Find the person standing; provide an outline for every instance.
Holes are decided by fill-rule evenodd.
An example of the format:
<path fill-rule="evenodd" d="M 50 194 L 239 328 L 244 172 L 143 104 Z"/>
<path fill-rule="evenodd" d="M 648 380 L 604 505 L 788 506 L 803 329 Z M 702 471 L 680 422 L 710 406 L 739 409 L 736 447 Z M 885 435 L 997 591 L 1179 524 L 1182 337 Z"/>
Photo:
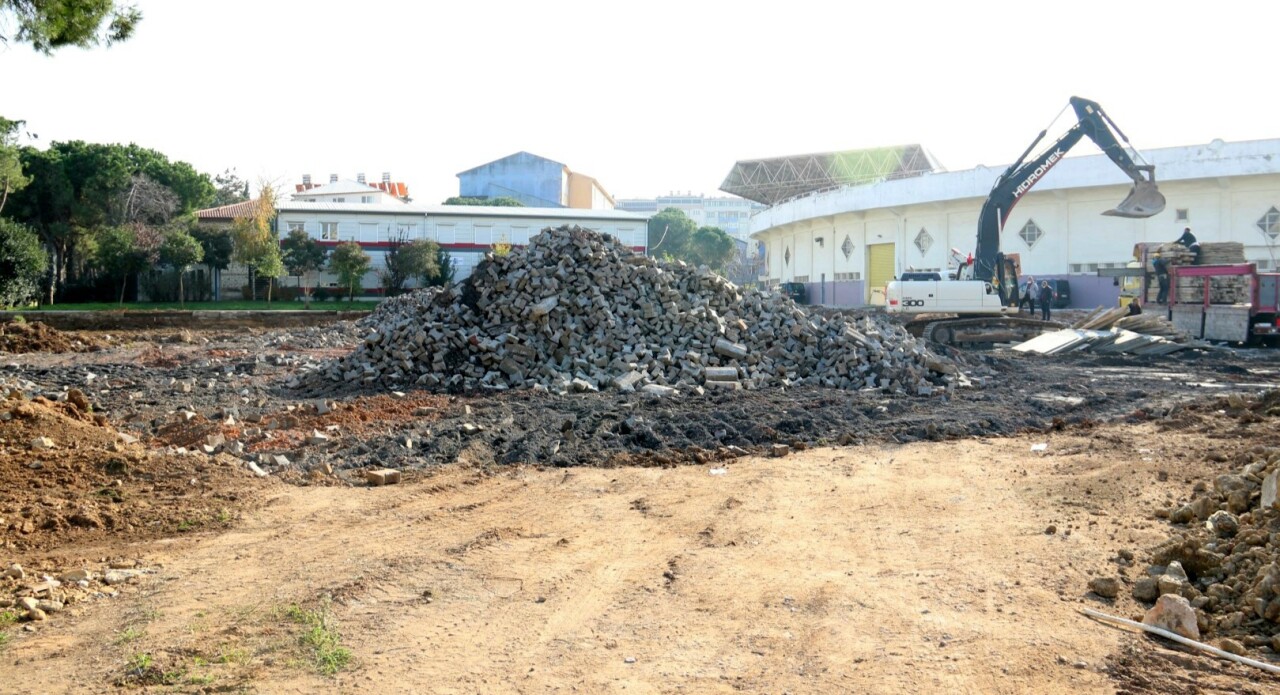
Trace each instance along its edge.
<path fill-rule="evenodd" d="M 1050 287 L 1048 281 L 1042 281 L 1039 291 L 1039 300 L 1041 304 L 1042 318 L 1043 321 L 1050 321 L 1050 306 L 1055 294 L 1054 290 Z"/>
<path fill-rule="evenodd" d="M 1037 286 L 1033 276 L 1028 276 L 1019 302 L 1018 309 L 1020 311 L 1024 303 L 1028 305 L 1029 314 L 1034 316 L 1035 312 L 1035 300 L 1037 293 Z"/>

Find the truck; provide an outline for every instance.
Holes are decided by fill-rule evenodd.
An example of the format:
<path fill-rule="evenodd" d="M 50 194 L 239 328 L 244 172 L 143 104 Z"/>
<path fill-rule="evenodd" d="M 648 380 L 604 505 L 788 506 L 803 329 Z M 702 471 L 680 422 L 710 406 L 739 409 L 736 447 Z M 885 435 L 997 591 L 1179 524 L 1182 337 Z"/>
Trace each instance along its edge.
<path fill-rule="evenodd" d="M 1116 278 L 1120 288 L 1119 303 L 1122 307 L 1137 302 L 1145 313 L 1157 313 L 1165 317 L 1177 328 L 1193 338 L 1247 345 L 1280 345 L 1280 273 L 1259 272 L 1255 263 L 1241 263 L 1169 266 L 1167 299 L 1162 305 L 1155 302 L 1158 279 L 1152 268 L 1156 246 L 1140 243 L 1134 247 L 1134 259 L 1124 268 L 1106 268 L 1097 270 L 1099 276 Z"/>
<path fill-rule="evenodd" d="M 1165 200 L 1155 182 L 1154 165 L 1137 163 L 1126 148 L 1130 141 L 1096 102 L 1074 96 L 1068 101 L 1078 121 L 1048 147 L 1031 157 L 1048 132 L 1044 129 L 1014 162 L 996 180 L 981 209 L 974 254 L 959 260 L 955 280 L 926 282 L 914 281 L 891 281 L 886 288 L 886 312 L 919 316 L 906 324 L 909 331 L 940 344 L 980 346 L 1029 339 L 1044 331 L 1044 322 L 1018 317 L 1018 294 L 1019 260 L 1015 254 L 1002 254 L 999 244 L 1001 233 L 1013 207 L 1083 138 L 1088 137 L 1134 181 L 1127 197 L 1113 209 L 1101 214 L 1129 218 L 1148 218 L 1164 210 Z"/>

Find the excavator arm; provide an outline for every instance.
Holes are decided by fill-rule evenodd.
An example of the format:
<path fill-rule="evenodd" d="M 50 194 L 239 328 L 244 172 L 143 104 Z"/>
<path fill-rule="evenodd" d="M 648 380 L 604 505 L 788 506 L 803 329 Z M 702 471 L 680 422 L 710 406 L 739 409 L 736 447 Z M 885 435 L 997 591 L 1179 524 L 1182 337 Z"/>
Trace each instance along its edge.
<path fill-rule="evenodd" d="M 997 287 L 1006 306 L 1017 300 L 1017 275 L 1000 251 L 1000 235 L 1013 207 L 1033 187 L 1085 136 L 1093 140 L 1108 157 L 1134 181 L 1130 194 L 1114 209 L 1102 214 L 1130 218 L 1147 218 L 1159 213 L 1164 208 L 1165 200 L 1156 187 L 1153 166 L 1136 164 L 1116 136 L 1128 143 L 1128 139 L 1096 102 L 1074 96 L 1069 101 L 1079 121 L 1046 149 L 1031 159 L 1027 158 L 1048 133 L 1043 129 L 1023 154 L 997 178 L 979 216 L 978 236 L 973 263 L 973 278 L 991 283 Z"/>

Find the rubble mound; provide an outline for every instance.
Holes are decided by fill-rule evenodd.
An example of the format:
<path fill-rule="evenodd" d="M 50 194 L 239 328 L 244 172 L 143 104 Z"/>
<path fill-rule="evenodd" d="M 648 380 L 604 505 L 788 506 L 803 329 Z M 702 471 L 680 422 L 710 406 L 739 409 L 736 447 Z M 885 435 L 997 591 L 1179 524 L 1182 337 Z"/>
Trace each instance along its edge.
<path fill-rule="evenodd" d="M 930 395 L 964 381 L 952 362 L 937 357 L 900 327 L 881 317 L 848 318 L 812 316 L 787 298 L 765 291 L 743 291 L 715 273 L 678 262 L 661 262 L 635 253 L 611 237 L 576 227 L 546 228 L 526 246 L 501 256 L 488 256 L 468 279 L 450 288 L 406 295 L 370 319 L 370 330 L 356 350 L 312 373 L 334 381 L 389 387 L 413 385 L 456 392 L 524 388 L 554 391 L 643 390 L 665 396 L 673 387 L 687 390 L 757 388 L 802 384 Z"/>
<path fill-rule="evenodd" d="M 414 319 L 429 310 L 442 290 L 439 286 L 430 288 L 416 289 L 404 294 L 389 298 L 379 303 L 375 309 L 367 315 L 356 321 L 356 326 L 363 329 L 375 329 L 384 324 Z"/>
<path fill-rule="evenodd" d="M 15 322 L 0 323 L 0 352 L 14 353 L 49 352 L 53 353 L 74 352 L 85 352 L 100 349 L 100 345 L 96 341 L 77 335 L 62 332 L 41 322 Z"/>
<path fill-rule="evenodd" d="M 1188 503 L 1157 512 L 1183 528 L 1153 550 L 1148 576 L 1134 583 L 1134 597 L 1149 602 L 1169 592 L 1185 597 L 1198 612 L 1199 631 L 1208 639 L 1235 638 L 1247 648 L 1264 648 L 1280 653 L 1280 532 L 1280 498 L 1277 493 L 1280 482 L 1280 448 L 1258 446 L 1247 452 L 1245 465 L 1236 472 L 1217 476 L 1211 485 L 1198 484 L 1196 496 Z M 1235 395 L 1215 403 L 1214 407 L 1244 422 L 1259 422 L 1280 416 L 1280 390 L 1272 390 L 1254 400 Z"/>

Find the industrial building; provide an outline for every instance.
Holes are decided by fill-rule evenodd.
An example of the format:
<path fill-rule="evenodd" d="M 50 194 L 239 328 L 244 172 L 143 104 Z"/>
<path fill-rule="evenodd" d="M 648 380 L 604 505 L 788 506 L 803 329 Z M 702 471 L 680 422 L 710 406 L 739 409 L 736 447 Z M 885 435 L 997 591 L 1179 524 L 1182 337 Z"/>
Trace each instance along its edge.
<path fill-rule="evenodd" d="M 454 281 L 467 277 L 494 244 L 524 245 L 544 228 L 565 225 L 577 225 L 612 235 L 624 244 L 643 254 L 647 243 L 647 221 L 644 216 L 617 210 L 585 210 L 558 208 L 422 205 L 402 203 L 314 202 L 298 199 L 279 203 L 277 210 L 278 229 L 282 237 L 295 229 L 301 229 L 329 247 L 348 241 L 358 242 L 373 258 L 373 269 L 361 284 L 366 288 L 379 289 L 377 271 L 385 267 L 383 259 L 386 249 L 398 241 L 433 240 L 450 253 L 455 271 Z M 327 271 L 321 274 L 319 286 L 337 286 L 337 277 Z"/>
<path fill-rule="evenodd" d="M 514 198 L 527 206 L 547 208 L 563 207 L 579 209 L 606 210 L 615 208 L 615 200 L 595 178 L 572 170 L 562 163 L 522 151 L 481 165 L 457 174 L 460 182 L 459 193 L 461 197 L 495 198 L 504 197 Z"/>
<path fill-rule="evenodd" d="M 675 208 L 682 211 L 699 226 L 718 227 L 734 238 L 743 241 L 749 240 L 751 231 L 750 216 L 766 208 L 763 204 L 735 196 L 710 196 L 672 193 L 654 198 L 617 199 L 617 209 L 651 216 L 667 208 Z M 753 252 L 757 244 L 752 243 L 748 246 Z"/>
<path fill-rule="evenodd" d="M 752 217 L 751 236 L 766 246 L 767 283 L 804 283 L 810 302 L 846 306 L 883 303 L 884 286 L 902 271 L 954 270 L 953 248 L 963 257 L 974 250 L 979 211 L 1002 166 L 944 172 L 919 145 L 894 148 L 737 162 L 721 189 L 772 206 Z M 1244 243 L 1246 258 L 1262 269 L 1276 268 L 1277 239 L 1280 235 L 1280 139 L 1241 142 L 1221 142 L 1144 151 L 1154 170 L 1168 206 L 1157 216 L 1134 220 L 1100 215 L 1126 197 L 1131 182 L 1104 154 L 1064 158 L 1014 207 L 1002 234 L 1001 250 L 1020 255 L 1023 271 L 1039 279 L 1062 278 L 1070 281 L 1074 306 L 1114 305 L 1118 292 L 1112 279 L 1096 277 L 1098 268 L 1122 267 L 1131 259 L 1134 243 L 1172 241 L 1189 225 L 1201 241 L 1234 241 Z"/>

